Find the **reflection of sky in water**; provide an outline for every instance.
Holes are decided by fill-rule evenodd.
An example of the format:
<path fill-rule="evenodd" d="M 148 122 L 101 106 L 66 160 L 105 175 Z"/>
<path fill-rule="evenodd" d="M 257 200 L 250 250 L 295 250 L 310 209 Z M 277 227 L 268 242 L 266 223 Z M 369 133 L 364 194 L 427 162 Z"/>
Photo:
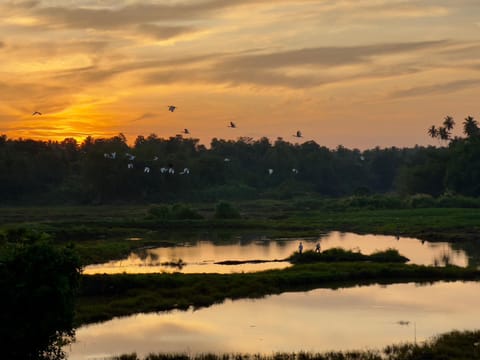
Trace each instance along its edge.
<path fill-rule="evenodd" d="M 240 241 L 226 244 L 215 244 L 210 241 L 199 241 L 183 246 L 167 247 L 152 249 L 145 249 L 132 254 L 126 259 L 86 267 L 84 273 L 88 274 L 99 273 L 140 273 L 171 272 L 178 271 L 186 273 L 222 273 L 247 272 L 284 268 L 291 264 L 284 262 L 278 262 L 254 264 L 226 265 L 219 265 L 213 263 L 228 260 L 280 260 L 286 258 L 298 249 L 299 240 L 303 242 L 305 250 L 314 250 L 317 239 L 292 239 L 273 240 L 267 241 L 261 240 L 244 243 Z M 322 250 L 337 247 L 352 250 L 358 250 L 365 254 L 370 254 L 376 251 L 392 248 L 398 249 L 400 253 L 410 259 L 410 263 L 429 265 L 445 265 L 444 257 L 447 256 L 451 264 L 465 266 L 469 263 L 466 254 L 462 251 L 453 250 L 448 243 L 433 243 L 411 238 L 397 238 L 393 236 L 373 235 L 361 235 L 350 233 L 331 232 L 319 238 Z M 178 261 L 180 259 L 186 264 L 183 268 L 161 265 L 167 262 Z"/>
<path fill-rule="evenodd" d="M 391 343 L 414 341 L 415 331 L 417 341 L 422 341 L 437 334 L 453 330 L 478 329 L 480 283 L 440 282 L 432 285 L 400 284 L 384 286 L 357 287 L 337 290 L 319 289 L 307 292 L 289 293 L 267 297 L 263 299 L 230 301 L 195 311 L 174 311 L 166 313 L 136 315 L 87 326 L 77 329 L 77 343 L 71 345 L 70 360 L 93 358 L 97 356 L 137 352 L 140 357 L 152 352 L 185 352 L 189 353 L 212 352 L 239 352 L 258 353 L 316 351 L 380 348 Z M 409 325 L 400 325 L 398 321 L 409 321 Z"/>

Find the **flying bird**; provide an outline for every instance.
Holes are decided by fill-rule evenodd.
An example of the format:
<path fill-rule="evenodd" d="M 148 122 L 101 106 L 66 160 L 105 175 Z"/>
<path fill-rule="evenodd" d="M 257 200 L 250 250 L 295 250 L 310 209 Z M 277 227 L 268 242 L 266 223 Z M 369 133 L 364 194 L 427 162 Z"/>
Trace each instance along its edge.
<path fill-rule="evenodd" d="M 172 113 L 176 110 L 176 106 L 172 105 L 169 105 L 168 107 L 168 111 L 172 112 Z"/>
<path fill-rule="evenodd" d="M 38 115 L 42 115 L 42 113 L 37 111 L 34 111 L 32 114 L 32 116 Z"/>
<path fill-rule="evenodd" d="M 301 131 L 299 130 L 292 136 L 299 138 L 303 137 Z"/>
<path fill-rule="evenodd" d="M 228 127 L 232 128 L 236 128 L 236 124 L 234 122 L 230 121 L 230 125 Z"/>

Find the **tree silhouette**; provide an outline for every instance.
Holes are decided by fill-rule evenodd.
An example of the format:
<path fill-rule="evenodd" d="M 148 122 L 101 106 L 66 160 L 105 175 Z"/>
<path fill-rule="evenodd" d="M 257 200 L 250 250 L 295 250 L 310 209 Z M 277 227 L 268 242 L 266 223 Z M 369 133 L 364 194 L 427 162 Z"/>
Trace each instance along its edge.
<path fill-rule="evenodd" d="M 433 124 L 427 131 L 430 137 L 435 138 L 437 138 L 439 135 L 439 131 Z"/>
<path fill-rule="evenodd" d="M 450 132 L 453 128 L 455 124 L 453 117 L 449 116 L 447 116 L 444 118 L 443 125 L 448 132 Z"/>
<path fill-rule="evenodd" d="M 480 130 L 478 126 L 478 122 L 471 116 L 469 116 L 464 120 L 463 125 L 463 131 L 465 135 L 470 138 L 480 135 Z"/>

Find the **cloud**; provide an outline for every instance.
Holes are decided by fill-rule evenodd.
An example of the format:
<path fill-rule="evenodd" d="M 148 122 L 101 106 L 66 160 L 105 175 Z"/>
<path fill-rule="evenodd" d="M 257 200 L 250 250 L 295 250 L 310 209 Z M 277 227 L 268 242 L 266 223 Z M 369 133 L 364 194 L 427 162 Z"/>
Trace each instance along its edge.
<path fill-rule="evenodd" d="M 426 86 L 414 87 L 398 91 L 391 93 L 389 97 L 394 98 L 409 97 L 413 97 L 431 94 L 438 94 L 447 93 L 464 90 L 469 88 L 476 87 L 480 85 L 480 79 L 466 79 L 444 83 L 439 83 L 431 85 Z"/>
<path fill-rule="evenodd" d="M 138 26 L 137 25 L 136 29 L 140 34 L 144 34 L 157 40 L 165 40 L 176 37 L 176 36 L 195 32 L 196 28 L 188 26 L 163 26 L 148 24 L 142 24 Z"/>

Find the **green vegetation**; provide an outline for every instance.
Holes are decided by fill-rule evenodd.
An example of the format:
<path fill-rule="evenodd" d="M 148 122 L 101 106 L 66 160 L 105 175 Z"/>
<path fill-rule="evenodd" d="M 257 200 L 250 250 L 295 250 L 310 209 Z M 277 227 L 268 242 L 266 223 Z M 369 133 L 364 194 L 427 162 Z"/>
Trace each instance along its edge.
<path fill-rule="evenodd" d="M 361 261 L 396 263 L 406 263 L 409 259 L 399 254 L 396 249 L 391 249 L 376 252 L 370 255 L 365 255 L 358 252 L 349 251 L 339 248 L 332 248 L 319 253 L 312 251 L 313 250 L 306 251 L 301 254 L 297 252 L 290 256 L 287 260 L 295 264 L 302 264 L 320 262 L 342 262 L 347 261 L 354 262 Z"/>
<path fill-rule="evenodd" d="M 480 331 L 455 331 L 439 335 L 421 344 L 416 344 L 408 343 L 388 346 L 381 350 L 365 350 L 316 353 L 301 352 L 295 353 L 275 353 L 271 355 L 263 354 L 216 354 L 212 353 L 200 354 L 151 354 L 143 358 L 143 360 L 427 360 L 431 359 L 446 360 L 471 360 L 480 358 Z M 113 357 L 112 360 L 142 360 L 135 354 L 126 354 L 119 356 Z"/>
<path fill-rule="evenodd" d="M 182 201 L 193 202 L 228 200 L 269 199 L 287 200 L 299 197 L 332 197 L 359 196 L 368 201 L 371 194 L 386 194 L 405 195 L 426 194 L 436 198 L 444 196 L 480 196 L 480 134 L 476 120 L 468 116 L 464 123 L 465 138 L 451 138 L 454 120 L 448 116 L 442 126 L 429 128 L 430 135 L 444 141 L 445 147 L 377 148 L 362 151 L 339 146 L 333 150 L 311 141 L 296 145 L 279 138 L 274 141 L 264 138 L 256 140 L 244 137 L 234 141 L 214 138 L 208 148 L 195 139 L 178 136 L 164 139 L 156 135 L 138 136 L 133 145 L 128 145 L 123 134 L 109 138 L 87 138 L 80 144 L 74 139 L 44 142 L 27 139 L 10 139 L 5 135 L 0 136 L 0 195 L 2 204 L 38 204 L 133 204 Z M 466 205 L 478 207 L 478 202 L 467 201 Z M 179 175 L 179 170 L 189 168 L 188 174 Z M 164 172 L 171 165 L 176 173 Z M 393 198 L 382 206 L 392 206 Z M 429 201 L 424 200 L 413 203 L 422 205 Z M 274 170 L 269 176 L 268 168 Z"/>
<path fill-rule="evenodd" d="M 329 288 L 346 287 L 360 284 L 414 282 L 427 282 L 441 280 L 479 280 L 480 270 L 473 268 L 416 266 L 396 263 L 352 262 L 319 262 L 307 264 L 298 264 L 284 270 L 272 270 L 255 273 L 221 274 L 130 274 L 108 275 L 82 275 L 76 320 L 77 324 L 106 320 L 116 316 L 122 316 L 142 312 L 164 311 L 176 308 L 183 309 L 208 306 L 228 299 L 247 298 L 255 298 L 287 291 L 304 291 L 322 287 Z"/>
<path fill-rule="evenodd" d="M 2 357 L 9 359 L 47 359 L 51 360 L 62 359 L 64 354 L 60 347 L 70 341 L 73 335 L 74 304 L 80 276 L 79 260 L 72 247 L 61 248 L 52 245 L 44 235 L 25 231 L 12 231 L 2 238 L 3 245 L 1 249 L 0 260 L 0 306 L 2 310 L 0 314 L 0 337 L 2 341 Z"/>

